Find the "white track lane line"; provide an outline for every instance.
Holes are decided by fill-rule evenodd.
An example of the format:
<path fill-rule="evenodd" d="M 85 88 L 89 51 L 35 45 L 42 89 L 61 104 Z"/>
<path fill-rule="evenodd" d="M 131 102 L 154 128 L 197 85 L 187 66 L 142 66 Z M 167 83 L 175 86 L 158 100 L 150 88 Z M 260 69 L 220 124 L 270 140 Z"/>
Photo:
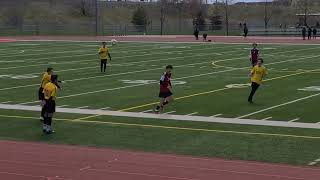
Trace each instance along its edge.
<path fill-rule="evenodd" d="M 152 110 L 154 109 L 150 109 L 148 110 L 143 111 L 140 113 L 146 113 L 154 111 Z"/>
<path fill-rule="evenodd" d="M 82 106 L 80 107 L 75 108 L 77 109 L 82 109 L 90 107 L 88 106 Z"/>
<path fill-rule="evenodd" d="M 11 101 L 7 101 L 3 102 L 0 102 L 1 104 L 5 104 L 13 102 Z"/>

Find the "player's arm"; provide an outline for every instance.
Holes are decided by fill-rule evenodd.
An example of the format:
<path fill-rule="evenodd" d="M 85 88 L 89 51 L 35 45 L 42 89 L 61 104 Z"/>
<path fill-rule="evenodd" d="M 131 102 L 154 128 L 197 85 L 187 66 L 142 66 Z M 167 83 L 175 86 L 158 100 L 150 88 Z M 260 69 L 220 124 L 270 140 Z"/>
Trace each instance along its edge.
<path fill-rule="evenodd" d="M 111 61 L 111 55 L 108 51 L 108 56 Z"/>
<path fill-rule="evenodd" d="M 104 53 L 103 52 L 101 48 L 100 48 L 98 52 L 98 54 Z"/>
<path fill-rule="evenodd" d="M 249 76 L 250 77 L 252 77 L 253 76 L 255 72 L 255 68 L 254 68 L 250 71 Z"/>

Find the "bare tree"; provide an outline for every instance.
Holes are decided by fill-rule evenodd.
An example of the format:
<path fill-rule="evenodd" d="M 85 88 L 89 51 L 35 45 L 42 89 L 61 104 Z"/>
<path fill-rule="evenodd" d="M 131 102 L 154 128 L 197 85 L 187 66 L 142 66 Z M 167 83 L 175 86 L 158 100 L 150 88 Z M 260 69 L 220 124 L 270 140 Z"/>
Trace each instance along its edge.
<path fill-rule="evenodd" d="M 303 11 L 304 17 L 304 26 L 307 26 L 308 24 L 308 15 L 311 11 L 311 9 L 313 5 L 316 2 L 312 0 L 292 0 L 291 5 L 297 9 L 298 12 L 299 10 L 300 14 L 302 10 Z"/>
<path fill-rule="evenodd" d="M 272 2 L 269 1 L 271 0 L 265 0 L 264 7 L 264 22 L 265 30 L 269 29 L 268 28 L 269 23 L 272 17 L 274 8 L 274 3 Z"/>

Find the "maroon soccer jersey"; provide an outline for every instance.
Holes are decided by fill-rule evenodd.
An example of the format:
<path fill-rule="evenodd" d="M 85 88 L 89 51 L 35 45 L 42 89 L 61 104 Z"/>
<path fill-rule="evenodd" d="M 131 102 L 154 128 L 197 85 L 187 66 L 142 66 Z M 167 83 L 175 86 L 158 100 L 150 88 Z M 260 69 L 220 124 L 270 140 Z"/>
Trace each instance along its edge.
<path fill-rule="evenodd" d="M 161 76 L 160 81 L 160 92 L 170 92 L 170 91 L 168 87 L 169 86 L 171 86 L 171 73 L 165 73 Z"/>
<path fill-rule="evenodd" d="M 252 49 L 251 52 L 251 61 L 253 62 L 257 62 L 259 54 L 259 50 L 257 49 Z"/>

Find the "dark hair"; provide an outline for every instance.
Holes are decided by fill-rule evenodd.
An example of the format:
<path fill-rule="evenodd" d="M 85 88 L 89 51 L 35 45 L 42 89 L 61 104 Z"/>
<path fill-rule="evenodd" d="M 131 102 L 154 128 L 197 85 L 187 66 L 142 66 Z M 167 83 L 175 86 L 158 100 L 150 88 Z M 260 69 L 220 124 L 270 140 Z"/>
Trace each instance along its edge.
<path fill-rule="evenodd" d="M 172 65 L 168 65 L 167 64 L 166 69 L 173 69 L 173 66 Z"/>
<path fill-rule="evenodd" d="M 264 62 L 263 58 L 259 58 L 257 59 L 261 61 L 261 63 L 265 63 Z"/>
<path fill-rule="evenodd" d="M 252 45 L 258 46 L 258 45 L 255 41 Z"/>
<path fill-rule="evenodd" d="M 47 70 L 47 72 L 49 72 L 53 70 L 53 68 L 52 67 L 48 67 Z"/>
<path fill-rule="evenodd" d="M 51 81 L 54 82 L 56 82 L 58 79 L 58 75 L 52 75 L 51 77 Z"/>

